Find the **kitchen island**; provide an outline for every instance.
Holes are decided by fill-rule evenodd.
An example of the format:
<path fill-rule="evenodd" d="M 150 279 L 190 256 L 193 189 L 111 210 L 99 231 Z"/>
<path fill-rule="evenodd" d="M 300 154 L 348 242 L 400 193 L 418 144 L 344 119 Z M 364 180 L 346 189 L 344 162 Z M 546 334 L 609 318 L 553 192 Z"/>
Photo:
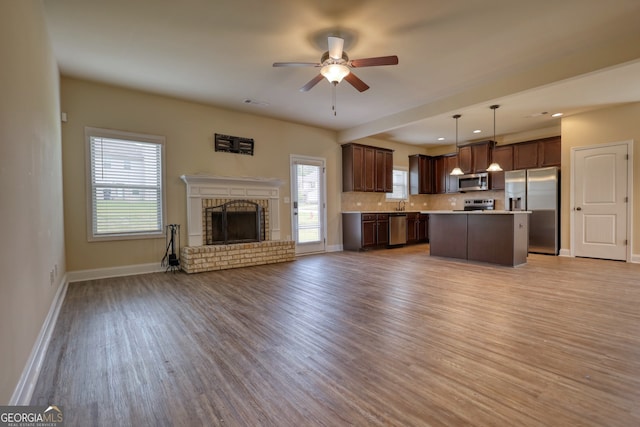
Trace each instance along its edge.
<path fill-rule="evenodd" d="M 463 259 L 509 266 L 515 266 L 526 263 L 528 250 L 528 216 L 531 212 L 521 211 L 430 211 L 430 228 L 429 232 L 430 242 L 430 256 L 436 256 Z"/>

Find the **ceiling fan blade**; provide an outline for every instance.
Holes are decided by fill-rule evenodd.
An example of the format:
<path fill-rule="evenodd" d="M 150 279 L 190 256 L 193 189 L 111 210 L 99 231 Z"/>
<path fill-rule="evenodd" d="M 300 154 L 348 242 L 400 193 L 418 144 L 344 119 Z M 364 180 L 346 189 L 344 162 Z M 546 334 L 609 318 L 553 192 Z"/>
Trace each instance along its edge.
<path fill-rule="evenodd" d="M 323 74 L 319 74 L 299 89 L 302 92 L 306 92 L 310 90 L 312 88 L 324 78 L 322 75 Z"/>
<path fill-rule="evenodd" d="M 393 56 L 375 57 L 371 58 L 355 59 L 350 61 L 349 65 L 354 68 L 361 67 L 373 66 L 392 65 L 398 65 L 398 57 L 394 55 Z"/>
<path fill-rule="evenodd" d="M 350 73 L 344 77 L 344 79 L 360 92 L 365 92 L 370 87 L 360 79 L 352 72 Z"/>
<path fill-rule="evenodd" d="M 311 66 L 315 67 L 319 67 L 323 64 L 318 63 L 300 62 L 275 62 L 274 64 L 273 62 L 273 67 L 311 67 Z"/>
<path fill-rule="evenodd" d="M 333 60 L 338 60 L 342 58 L 344 42 L 343 38 L 328 36 L 328 45 L 329 49 L 328 50 L 330 58 L 335 59 Z"/>

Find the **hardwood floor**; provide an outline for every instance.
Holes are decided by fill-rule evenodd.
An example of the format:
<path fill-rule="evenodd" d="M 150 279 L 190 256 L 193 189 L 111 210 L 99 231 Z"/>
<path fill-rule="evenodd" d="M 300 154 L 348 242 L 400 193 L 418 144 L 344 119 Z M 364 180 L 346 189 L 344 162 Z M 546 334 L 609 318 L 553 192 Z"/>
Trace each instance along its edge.
<path fill-rule="evenodd" d="M 339 426 L 343 425 L 440 426 L 640 426 L 640 265 L 606 261 L 530 255 L 528 264 L 513 269 L 430 257 L 426 244 L 411 247 L 362 253 L 348 252 L 302 257 L 294 262 L 193 275 L 161 273 L 70 284 L 33 398 L 32 404 L 62 404 L 67 426 L 209 426 Z"/>

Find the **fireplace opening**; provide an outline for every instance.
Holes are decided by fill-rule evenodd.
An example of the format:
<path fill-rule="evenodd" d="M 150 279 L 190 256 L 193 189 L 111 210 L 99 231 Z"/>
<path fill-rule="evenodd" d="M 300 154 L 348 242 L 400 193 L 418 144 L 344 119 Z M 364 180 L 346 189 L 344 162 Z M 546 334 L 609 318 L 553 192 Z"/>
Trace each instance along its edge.
<path fill-rule="evenodd" d="M 259 242 L 265 239 L 265 223 L 264 212 L 259 204 L 248 200 L 235 200 L 213 207 L 209 207 L 205 209 L 206 228 L 205 239 L 205 245 L 211 245 L 254 242 Z"/>

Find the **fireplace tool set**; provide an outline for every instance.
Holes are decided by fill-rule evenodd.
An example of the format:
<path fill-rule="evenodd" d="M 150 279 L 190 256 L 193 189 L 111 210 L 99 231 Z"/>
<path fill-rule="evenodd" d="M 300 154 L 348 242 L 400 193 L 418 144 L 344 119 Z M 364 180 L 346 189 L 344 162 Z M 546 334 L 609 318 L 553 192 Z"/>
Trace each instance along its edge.
<path fill-rule="evenodd" d="M 164 256 L 161 262 L 161 266 L 166 267 L 166 271 L 175 271 L 180 269 L 180 262 L 179 258 L 180 248 L 180 224 L 170 224 L 166 226 L 166 231 L 165 235 L 167 244 Z"/>

